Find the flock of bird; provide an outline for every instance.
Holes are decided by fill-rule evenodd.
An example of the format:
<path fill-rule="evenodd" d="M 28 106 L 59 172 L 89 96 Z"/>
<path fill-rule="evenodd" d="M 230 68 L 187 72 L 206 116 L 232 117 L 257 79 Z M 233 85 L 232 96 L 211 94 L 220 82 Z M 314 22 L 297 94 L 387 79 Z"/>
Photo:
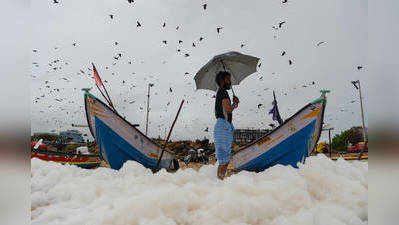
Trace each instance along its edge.
<path fill-rule="evenodd" d="M 60 118 L 60 116 L 46 117 L 42 117 L 44 124 L 53 124 L 59 129 L 70 126 L 70 121 L 75 121 L 84 115 L 84 108 L 81 104 L 77 109 L 71 110 L 71 105 L 76 105 L 77 102 L 70 100 L 70 95 L 63 93 L 68 93 L 69 89 L 63 84 L 71 82 L 74 76 L 62 76 L 59 80 L 63 82 L 62 87 L 54 86 L 60 83 L 50 79 L 44 81 L 42 86 L 37 89 L 42 93 L 37 96 L 33 96 L 33 104 L 39 104 L 42 106 L 54 100 L 52 104 L 47 105 L 47 111 L 58 112 L 57 115 L 64 114 L 65 117 Z M 60 58 L 52 59 L 48 62 L 48 68 L 47 73 L 63 74 L 63 68 L 69 66 L 73 62 Z M 265 99 L 261 98 L 261 103 L 259 103 L 249 110 L 251 112 L 267 114 L 269 106 L 264 104 L 270 99 Z M 129 87 L 127 91 L 119 93 L 118 97 L 129 96 L 128 92 L 135 88 L 136 84 L 128 82 L 128 79 L 123 78 L 121 85 Z M 92 69 L 89 67 L 85 68 L 81 68 L 75 73 L 79 77 L 93 78 Z M 137 111 L 144 112 L 145 106 L 144 102 L 138 104 L 137 100 L 133 99 L 123 99 L 123 103 L 130 104 L 137 104 Z M 186 57 L 190 57 L 190 52 L 179 47 L 187 41 L 183 40 L 177 40 L 176 43 L 178 47 L 176 51 Z M 116 52 L 112 57 L 112 65 L 114 66 L 126 56 L 121 52 Z M 287 62 L 289 66 L 293 66 L 294 62 L 293 56 L 289 56 L 288 50 L 281 50 L 280 57 L 288 57 Z M 198 47 L 202 42 L 206 40 L 206 37 L 201 35 L 194 41 L 189 41 L 192 48 Z M 315 81 L 311 81 L 291 88 L 293 90 L 311 87 L 317 85 Z M 281 21 L 271 27 L 276 32 L 282 29 L 287 25 L 287 21 Z M 224 26 L 215 26 L 215 35 L 222 35 Z M 169 120 L 157 125 L 158 131 L 162 131 L 168 124 Z M 136 29 L 142 29 L 144 25 L 142 21 L 136 20 Z M 320 41 L 315 44 L 316 48 L 327 44 L 327 41 Z M 162 111 L 167 112 L 172 103 L 168 101 Z M 126 63 L 130 65 L 138 61 L 133 59 L 126 59 Z M 201 10 L 208 10 L 208 4 L 206 3 L 201 5 Z M 209 132 L 209 126 L 203 124 L 204 128 L 203 132 Z M 79 42 L 71 42 L 72 47 L 79 47 Z M 190 100 L 185 101 L 187 106 L 190 102 L 197 99 L 191 96 Z M 166 45 L 170 44 L 168 40 L 161 40 L 162 45 Z M 112 20 L 115 18 L 116 14 L 108 14 L 109 19 Z M 32 65 L 37 68 L 40 67 L 39 63 L 33 61 Z M 183 76 L 187 77 L 193 73 L 185 71 Z M 287 96 L 289 90 L 285 91 L 281 91 L 281 95 Z M 167 23 L 162 21 L 161 27 L 166 29 Z M 144 77 L 144 81 L 154 80 L 154 77 L 148 76 L 148 80 Z M 127 0 L 127 4 L 134 4 L 135 0 Z M 288 4 L 289 0 L 282 0 L 280 4 Z M 81 91 L 75 87 L 71 87 L 75 93 Z M 167 93 L 173 93 L 173 87 L 169 87 Z M 204 94 L 211 98 L 215 98 L 215 94 Z M 247 45 L 242 41 L 239 48 L 243 48 Z M 59 4 L 61 0 L 53 0 L 53 4 Z M 37 113 L 45 114 L 46 110 L 42 109 Z M 363 66 L 356 66 L 356 70 L 362 70 Z M 181 25 L 175 25 L 174 29 L 179 30 Z M 119 45 L 119 41 L 112 41 L 115 46 Z M 33 49 L 33 53 L 39 53 L 39 49 Z M 31 78 L 35 79 L 39 76 L 31 74 Z M 109 66 L 104 66 L 106 71 L 112 68 Z M 273 123 L 267 124 L 272 128 L 276 125 Z M 55 51 L 59 50 L 59 46 L 54 46 Z M 258 77 L 261 82 L 263 79 L 263 75 Z M 126 111 L 126 106 L 122 106 L 121 109 Z M 113 77 L 118 75 L 114 72 L 112 72 Z M 257 97 L 263 97 L 258 92 Z M 262 64 L 259 62 L 258 67 L 260 68 Z M 341 109 L 340 112 L 345 112 L 345 109 Z M 357 101 L 353 100 L 349 103 L 354 103 Z M 208 105 L 214 106 L 209 104 L 201 104 L 204 106 Z M 154 96 L 159 95 L 155 91 Z M 266 125 L 262 121 L 260 125 Z M 107 79 L 102 82 L 108 83 Z M 191 86 L 192 82 L 187 83 Z M 255 94 L 256 90 L 251 93 Z M 185 127 L 190 126 L 188 123 Z M 278 37 L 274 34 L 274 38 Z M 131 75 L 135 75 L 134 71 Z M 162 115 L 158 118 L 162 119 Z M 263 91 L 270 89 L 266 88 Z M 276 73 L 272 73 L 274 76 Z"/>

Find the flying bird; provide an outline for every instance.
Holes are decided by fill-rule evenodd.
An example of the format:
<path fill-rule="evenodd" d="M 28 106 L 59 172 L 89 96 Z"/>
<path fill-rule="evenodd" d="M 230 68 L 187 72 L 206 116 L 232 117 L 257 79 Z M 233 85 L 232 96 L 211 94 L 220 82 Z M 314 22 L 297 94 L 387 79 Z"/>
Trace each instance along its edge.
<path fill-rule="evenodd" d="M 136 27 L 141 27 L 141 23 L 138 21 L 135 22 L 137 23 Z"/>
<path fill-rule="evenodd" d="M 196 47 L 195 43 L 193 41 L 192 46 L 195 47 Z"/>
<path fill-rule="evenodd" d="M 201 37 L 200 36 L 199 41 L 201 41 L 205 38 Z"/>
<path fill-rule="evenodd" d="M 167 42 L 166 40 L 165 40 L 162 41 L 166 46 Z"/>
<path fill-rule="evenodd" d="M 74 46 L 76 46 L 76 43 L 71 44 Z"/>
<path fill-rule="evenodd" d="M 129 4 L 130 2 L 130 4 L 134 3 L 134 0 L 127 0 Z"/>
<path fill-rule="evenodd" d="M 221 29 L 223 29 L 223 27 L 217 27 L 216 29 L 218 34 L 219 32 L 220 34 Z"/>
<path fill-rule="evenodd" d="M 179 26 L 177 26 L 176 29 L 177 31 L 179 28 Z"/>
<path fill-rule="evenodd" d="M 282 25 L 287 22 L 283 21 L 278 23 L 280 24 L 278 25 L 280 29 L 281 27 L 282 29 Z"/>
<path fill-rule="evenodd" d="M 179 40 L 178 43 L 181 44 L 184 42 L 181 40 Z"/>
<path fill-rule="evenodd" d="M 288 2 L 288 0 L 282 0 L 283 5 L 284 4 Z"/>
<path fill-rule="evenodd" d="M 209 132 L 209 128 L 207 126 L 206 129 L 205 128 L 204 132 Z"/>
<path fill-rule="evenodd" d="M 240 46 L 242 49 L 245 45 L 246 44 L 241 44 Z"/>
<path fill-rule="evenodd" d="M 281 54 L 281 56 L 284 56 L 286 53 L 284 50 Z"/>
<path fill-rule="evenodd" d="M 290 58 L 289 63 L 290 66 L 291 64 L 292 66 L 293 62 Z"/>
<path fill-rule="evenodd" d="M 164 22 L 162 26 L 163 27 L 167 26 L 166 25 L 166 22 Z"/>
<path fill-rule="evenodd" d="M 259 63 L 258 66 L 259 69 L 261 67 L 261 63 Z"/>
<path fill-rule="evenodd" d="M 187 53 L 185 53 L 185 57 L 189 57 L 190 55 Z"/>
<path fill-rule="evenodd" d="M 59 2 L 60 1 L 54 0 L 53 0 L 53 4 L 58 4 Z"/>
<path fill-rule="evenodd" d="M 111 14 L 109 15 L 112 20 L 114 17 L 114 16 L 115 15 Z"/>
<path fill-rule="evenodd" d="M 170 86 L 169 91 L 172 92 L 172 88 Z"/>
<path fill-rule="evenodd" d="M 357 66 L 358 71 L 359 70 L 363 69 L 363 66 Z"/>
<path fill-rule="evenodd" d="M 319 42 L 315 45 L 319 46 L 326 43 L 327 42 L 321 41 Z"/>
<path fill-rule="evenodd" d="M 263 104 L 258 104 L 257 106 L 258 110 Z"/>

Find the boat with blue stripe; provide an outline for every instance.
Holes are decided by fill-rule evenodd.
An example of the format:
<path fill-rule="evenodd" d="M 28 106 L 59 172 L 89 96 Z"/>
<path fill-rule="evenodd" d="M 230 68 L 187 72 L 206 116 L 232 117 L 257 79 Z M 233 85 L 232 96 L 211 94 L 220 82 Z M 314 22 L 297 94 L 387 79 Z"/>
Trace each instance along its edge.
<path fill-rule="evenodd" d="M 86 88 L 84 93 L 86 115 L 90 131 L 96 141 L 101 154 L 104 159 L 112 169 L 119 170 L 126 161 L 133 160 L 154 171 L 158 169 L 156 166 L 157 161 L 161 155 L 162 149 L 158 144 L 138 130 L 137 128 L 126 120 L 113 109 L 93 95 Z M 179 169 L 177 160 L 172 152 L 165 150 L 159 165 L 159 168 L 164 168 L 169 171 L 173 171 Z"/>
<path fill-rule="evenodd" d="M 237 172 L 242 170 L 260 172 L 277 164 L 286 165 L 290 165 L 297 168 L 299 163 L 304 163 L 307 156 L 308 157 L 316 146 L 321 134 L 326 103 L 326 94 L 329 90 L 321 90 L 322 96 L 304 107 L 268 134 L 233 153 L 231 160 L 233 170 Z"/>

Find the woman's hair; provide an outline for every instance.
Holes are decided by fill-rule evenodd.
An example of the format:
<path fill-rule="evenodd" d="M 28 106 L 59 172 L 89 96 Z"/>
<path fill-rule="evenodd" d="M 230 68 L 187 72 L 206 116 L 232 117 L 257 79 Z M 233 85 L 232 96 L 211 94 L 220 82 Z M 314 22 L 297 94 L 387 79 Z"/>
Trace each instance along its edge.
<path fill-rule="evenodd" d="M 218 72 L 215 78 L 215 81 L 219 87 L 221 87 L 221 83 L 227 76 L 231 76 L 229 72 L 225 71 L 221 71 L 219 72 Z"/>

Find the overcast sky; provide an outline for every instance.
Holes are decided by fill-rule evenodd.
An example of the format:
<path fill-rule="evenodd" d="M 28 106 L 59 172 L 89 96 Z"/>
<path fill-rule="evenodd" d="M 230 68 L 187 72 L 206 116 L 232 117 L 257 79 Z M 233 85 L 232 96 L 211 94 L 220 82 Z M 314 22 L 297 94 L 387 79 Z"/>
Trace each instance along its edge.
<path fill-rule="evenodd" d="M 139 0 L 132 4 L 125 1 L 86 0 L 62 1 L 57 5 L 51 0 L 31 2 L 33 35 L 31 57 L 31 131 L 57 131 L 71 129 L 71 123 L 86 124 L 82 88 L 95 86 L 90 69 L 92 61 L 96 64 L 100 74 L 119 113 L 125 116 L 130 122 L 140 124 L 139 130 L 145 130 L 146 91 L 148 82 L 156 83 L 152 89 L 149 134 L 153 137 L 165 137 L 182 99 L 186 101 L 172 135 L 172 139 L 192 139 L 206 137 L 211 138 L 215 120 L 213 112 L 214 105 L 213 92 L 206 90 L 195 91 L 194 74 L 214 55 L 228 51 L 237 51 L 261 58 L 261 65 L 257 72 L 246 79 L 238 86 L 233 87 L 241 102 L 239 108 L 233 113 L 233 122 L 236 128 L 267 128 L 272 121 L 267 113 L 271 108 L 272 90 L 275 90 L 281 114 L 285 120 L 305 105 L 319 96 L 319 89 L 330 89 L 326 112 L 325 121 L 335 127 L 335 132 L 361 125 L 360 107 L 357 92 L 349 81 L 359 79 L 362 85 L 367 126 L 369 113 L 374 113 L 368 101 L 370 83 L 374 80 L 368 71 L 368 34 L 367 1 L 359 0 L 289 1 L 283 5 L 279 0 L 267 1 L 245 1 L 231 0 L 215 1 Z M 287 22 L 276 31 L 272 27 L 283 21 Z M 118 61 L 113 58 L 119 53 L 123 54 Z M 100 93 L 94 89 L 92 93 L 101 98 Z M 223 27 L 220 33 L 216 32 L 216 27 Z M 202 3 L 207 3 L 206 11 L 202 7 Z M 136 26 L 137 21 L 141 23 L 141 27 Z M 208 126 L 210 132 L 203 132 Z M 82 132 L 89 133 L 83 127 Z M 289 66 L 289 59 L 294 63 Z M 357 66 L 364 67 L 358 71 Z M 326 43 L 317 46 L 322 41 Z M 260 103 L 264 105 L 258 109 Z M 283 50 L 286 54 L 281 56 Z"/>

